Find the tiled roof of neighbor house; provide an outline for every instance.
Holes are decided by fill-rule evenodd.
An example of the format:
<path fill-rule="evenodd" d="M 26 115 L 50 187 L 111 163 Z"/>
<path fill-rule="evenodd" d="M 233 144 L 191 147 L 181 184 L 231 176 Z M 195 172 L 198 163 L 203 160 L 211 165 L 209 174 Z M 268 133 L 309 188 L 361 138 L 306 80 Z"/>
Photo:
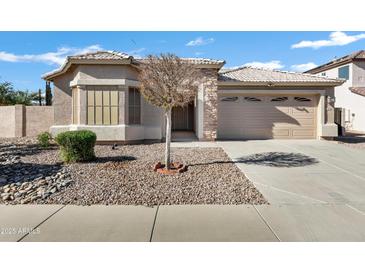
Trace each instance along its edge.
<path fill-rule="evenodd" d="M 350 87 L 349 90 L 354 93 L 360 95 L 365 96 L 365 87 Z"/>
<path fill-rule="evenodd" d="M 226 69 L 220 72 L 218 80 L 224 82 L 245 82 L 254 83 L 258 82 L 275 83 L 320 83 L 339 84 L 343 83 L 343 79 L 334 79 L 322 76 L 316 76 L 311 74 L 283 71 L 265 69 L 261 68 L 245 67 L 240 67 L 233 69 Z"/>
<path fill-rule="evenodd" d="M 316 73 L 324 71 L 337 66 L 352 62 L 352 61 L 359 60 L 365 60 L 365 50 L 359 50 L 361 51 L 357 51 L 345 56 L 338 58 L 327 63 L 312 69 L 308 70 L 307 73 Z"/>

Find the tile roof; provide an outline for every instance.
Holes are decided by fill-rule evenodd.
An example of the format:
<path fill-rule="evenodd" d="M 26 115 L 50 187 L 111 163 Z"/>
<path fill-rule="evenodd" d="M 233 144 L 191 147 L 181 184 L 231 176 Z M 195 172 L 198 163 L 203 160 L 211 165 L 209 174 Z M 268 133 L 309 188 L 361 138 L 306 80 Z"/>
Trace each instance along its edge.
<path fill-rule="evenodd" d="M 71 56 L 68 56 L 64 63 L 61 67 L 42 75 L 42 79 L 48 79 L 66 71 L 71 62 L 77 63 L 77 61 L 85 60 L 96 61 L 101 61 L 106 60 L 104 61 L 117 60 L 125 60 L 129 59 L 134 61 L 134 64 L 138 64 L 138 62 L 142 62 L 147 59 L 141 58 L 135 58 L 131 55 L 123 53 L 116 51 L 98 51 L 94 52 Z M 218 60 L 203 58 L 180 58 L 197 65 L 215 65 L 219 67 L 223 66 L 226 62 L 223 60 Z"/>
<path fill-rule="evenodd" d="M 354 93 L 362 96 L 365 96 L 365 87 L 350 87 L 349 90 Z"/>
<path fill-rule="evenodd" d="M 340 79 L 334 79 L 322 76 L 317 76 L 310 74 L 284 71 L 264 69 L 263 68 L 245 67 L 238 67 L 240 68 L 222 70 L 219 74 L 218 80 L 224 82 L 275 82 L 290 83 L 288 82 L 297 83 L 341 83 L 344 81 Z"/>
<path fill-rule="evenodd" d="M 365 50 L 359 50 L 361 51 L 357 51 L 350 54 L 336 59 L 324 64 L 309 70 L 305 72 L 310 73 L 316 73 L 327 70 L 327 69 L 335 67 L 343 64 L 348 63 L 355 60 L 365 60 Z"/>
<path fill-rule="evenodd" d="M 94 52 L 83 54 L 71 56 L 68 57 L 68 59 L 81 60 L 115 60 L 126 59 L 131 58 L 131 56 L 125 53 L 123 53 L 115 51 L 96 51 L 98 52 Z"/>
<path fill-rule="evenodd" d="M 198 65 L 224 65 L 225 63 L 225 61 L 224 60 L 220 60 L 204 58 L 181 58 L 179 59 L 184 60 L 192 63 Z M 137 58 L 136 61 L 144 62 L 147 59 L 143 58 Z"/>
<path fill-rule="evenodd" d="M 56 69 L 46 73 L 42 75 L 43 80 L 44 79 L 48 79 L 48 78 L 58 74 L 63 73 L 64 70 L 67 70 L 67 67 L 72 61 L 75 62 L 83 60 L 91 60 L 89 61 L 98 60 L 123 60 L 132 59 L 132 56 L 128 55 L 128 54 L 115 51 L 95 51 L 97 52 L 92 52 L 78 55 L 68 56 L 62 66 Z"/>

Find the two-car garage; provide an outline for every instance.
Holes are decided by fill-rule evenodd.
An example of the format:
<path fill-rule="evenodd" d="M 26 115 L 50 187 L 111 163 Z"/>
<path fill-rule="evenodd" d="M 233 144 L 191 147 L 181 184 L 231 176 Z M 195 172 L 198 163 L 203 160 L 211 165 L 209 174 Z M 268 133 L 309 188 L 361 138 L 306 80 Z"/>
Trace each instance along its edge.
<path fill-rule="evenodd" d="M 313 139 L 317 137 L 317 115 L 318 95 L 294 94 L 267 94 L 259 95 L 253 92 L 246 92 L 242 93 L 218 95 L 218 139 Z"/>
<path fill-rule="evenodd" d="M 217 139 L 224 139 L 313 139 L 337 136 L 337 126 L 334 122 L 334 87 L 342 84 L 344 80 L 302 73 L 247 67 L 239 67 L 231 69 L 221 70 L 218 77 L 217 118 Z"/>

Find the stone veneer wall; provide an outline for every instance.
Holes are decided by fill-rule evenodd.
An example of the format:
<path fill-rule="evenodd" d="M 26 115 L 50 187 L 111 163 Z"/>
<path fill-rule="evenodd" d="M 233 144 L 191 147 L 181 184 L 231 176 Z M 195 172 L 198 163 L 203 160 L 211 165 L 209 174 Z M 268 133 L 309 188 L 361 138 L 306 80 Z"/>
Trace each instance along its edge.
<path fill-rule="evenodd" d="M 204 76 L 204 81 L 203 85 L 204 93 L 203 130 L 203 140 L 214 141 L 217 137 L 217 132 L 218 122 L 217 118 L 218 108 L 218 69 L 201 69 Z"/>
<path fill-rule="evenodd" d="M 54 120 L 53 115 L 53 106 L 32 106 L 16 105 L 14 106 L 0 106 L 0 137 L 16 137 L 31 136 L 35 136 L 44 131 L 49 131 L 49 129 L 53 124 Z"/>

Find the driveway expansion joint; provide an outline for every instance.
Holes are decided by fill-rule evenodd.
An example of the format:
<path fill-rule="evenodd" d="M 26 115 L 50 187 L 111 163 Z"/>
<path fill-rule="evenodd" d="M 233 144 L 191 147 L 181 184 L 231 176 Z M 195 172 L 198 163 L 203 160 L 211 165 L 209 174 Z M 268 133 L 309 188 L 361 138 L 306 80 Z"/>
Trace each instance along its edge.
<path fill-rule="evenodd" d="M 19 242 L 20 242 L 28 236 L 29 234 L 40 226 L 51 218 L 64 208 L 67 206 L 65 205 L 62 206 L 50 215 L 47 217 L 37 225 L 29 232 L 23 236 L 18 240 L 16 241 Z"/>
<path fill-rule="evenodd" d="M 154 218 L 153 224 L 152 226 L 151 233 L 150 237 L 149 242 L 152 242 L 153 234 L 154 234 L 154 230 L 157 218 L 159 207 L 159 206 L 158 204 Z"/>
<path fill-rule="evenodd" d="M 273 234 L 280 243 L 281 241 L 279 237 L 272 227 L 269 224 L 262 215 L 256 207 L 254 204 L 253 206 L 257 213 L 260 217 L 261 219 Z"/>

